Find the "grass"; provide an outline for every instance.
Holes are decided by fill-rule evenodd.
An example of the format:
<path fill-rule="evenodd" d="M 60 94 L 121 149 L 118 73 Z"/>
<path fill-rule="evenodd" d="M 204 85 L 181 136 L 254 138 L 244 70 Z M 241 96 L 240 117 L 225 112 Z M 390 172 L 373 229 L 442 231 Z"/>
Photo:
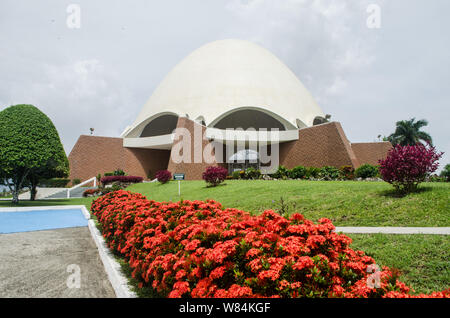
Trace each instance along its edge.
<path fill-rule="evenodd" d="M 376 260 L 378 265 L 399 269 L 401 273 L 400 280 L 413 288 L 416 293 L 430 293 L 434 291 L 441 291 L 450 288 L 450 237 L 439 235 L 409 235 L 363 234 L 346 234 L 353 239 L 352 248 L 364 251 Z"/>
<path fill-rule="evenodd" d="M 289 214 L 295 212 L 301 213 L 311 220 L 316 220 L 322 217 L 330 218 L 336 226 L 450 226 L 450 183 L 425 183 L 421 185 L 418 192 L 402 197 L 397 196 L 389 184 L 382 182 L 326 181 L 306 181 L 290 180 L 270 181 L 258 180 L 254 181 L 240 180 L 229 180 L 217 187 L 206 187 L 204 181 L 181 181 L 181 196 L 178 196 L 178 183 L 173 181 L 164 185 L 157 183 L 143 183 L 130 186 L 128 190 L 146 195 L 148 199 L 159 201 L 177 201 L 181 199 L 198 200 L 213 199 L 220 202 L 226 207 L 238 208 L 253 213 L 260 213 L 266 209 L 272 209 L 278 212 Z"/>

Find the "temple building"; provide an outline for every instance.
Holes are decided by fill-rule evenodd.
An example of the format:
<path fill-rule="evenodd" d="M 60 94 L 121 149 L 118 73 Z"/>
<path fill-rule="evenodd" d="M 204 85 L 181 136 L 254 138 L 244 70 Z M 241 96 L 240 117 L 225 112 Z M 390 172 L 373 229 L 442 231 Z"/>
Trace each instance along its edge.
<path fill-rule="evenodd" d="M 187 180 L 201 179 L 203 171 L 209 166 L 220 165 L 228 168 L 229 172 L 251 166 L 258 168 L 283 165 L 287 168 L 298 166 L 352 166 L 356 168 L 365 163 L 376 164 L 385 157 L 392 144 L 387 142 L 351 143 L 347 138 L 339 122 L 331 122 L 293 72 L 271 52 L 251 42 L 239 40 L 222 40 L 207 44 L 196 50 L 179 63 L 158 86 L 133 123 L 125 129 L 120 137 L 102 137 L 86 135 L 80 136 L 69 156 L 71 179 L 77 178 L 83 180 L 120 168 L 128 174 L 152 179 L 157 171 L 167 169 L 173 173 L 184 173 Z"/>

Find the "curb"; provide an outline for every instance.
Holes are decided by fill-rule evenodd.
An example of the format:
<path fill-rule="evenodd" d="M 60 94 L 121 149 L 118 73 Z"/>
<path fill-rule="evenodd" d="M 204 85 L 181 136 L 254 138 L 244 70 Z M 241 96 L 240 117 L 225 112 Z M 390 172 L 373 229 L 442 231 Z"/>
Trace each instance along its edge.
<path fill-rule="evenodd" d="M 440 235 L 450 235 L 450 227 L 336 227 L 335 232 L 349 233 L 358 234 L 379 234 L 377 233 L 386 234 L 397 234 L 404 235 L 417 234 Z"/>
<path fill-rule="evenodd" d="M 128 285 L 128 279 L 122 274 L 120 265 L 119 265 L 110 251 L 107 247 L 103 238 L 98 229 L 97 229 L 93 220 L 89 218 L 88 225 L 89 229 L 94 240 L 97 246 L 99 253 L 101 259 L 110 282 L 115 292 L 117 298 L 137 298 L 137 295 L 132 291 L 130 289 Z"/>

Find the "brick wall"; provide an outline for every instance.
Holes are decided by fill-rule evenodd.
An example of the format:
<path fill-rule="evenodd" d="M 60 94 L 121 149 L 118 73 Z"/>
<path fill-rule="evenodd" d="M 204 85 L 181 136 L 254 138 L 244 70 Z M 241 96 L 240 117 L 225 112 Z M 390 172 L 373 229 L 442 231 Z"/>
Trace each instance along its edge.
<path fill-rule="evenodd" d="M 280 144 L 280 164 L 289 169 L 299 165 L 319 167 L 328 166 L 333 166 L 339 168 L 345 165 L 350 165 L 357 168 L 359 164 L 357 157 L 353 151 L 350 143 L 343 132 L 341 125 L 337 121 L 301 129 L 299 131 L 299 139 L 295 141 Z"/>
<path fill-rule="evenodd" d="M 157 170 L 166 169 L 170 152 L 166 150 L 140 149 L 124 148 L 122 138 L 101 137 L 95 136 L 81 135 L 68 157 L 70 166 L 70 180 L 77 178 L 83 180 L 96 176 L 100 173 L 111 172 L 117 169 L 122 169 L 129 175 L 141 176 L 147 178 L 149 172 L 152 178 Z"/>
<path fill-rule="evenodd" d="M 218 166 L 212 152 L 208 159 L 211 163 L 203 162 L 204 157 L 200 157 L 201 163 L 176 163 L 171 159 L 171 152 L 183 153 L 179 149 L 163 150 L 124 148 L 122 138 L 102 137 L 83 135 L 77 141 L 69 156 L 70 170 L 70 180 L 77 178 L 84 180 L 120 168 L 130 175 L 141 176 L 145 178 L 150 174 L 152 179 L 158 170 L 167 169 L 173 173 L 185 173 L 186 179 L 191 180 L 197 180 L 202 178 L 202 174 L 208 166 Z M 364 143 L 356 143 L 350 144 L 338 122 L 332 122 L 299 130 L 299 140 L 280 144 L 280 164 L 290 169 L 298 165 L 319 167 L 326 166 L 340 167 L 346 165 L 350 165 L 356 168 L 364 163 L 377 164 L 379 159 L 385 158 L 392 145 L 388 142 Z M 180 117 L 177 124 L 177 128 L 184 128 L 191 134 L 190 161 L 194 162 L 195 154 L 202 155 L 205 147 L 211 144 L 208 140 L 203 139 L 204 127 L 187 118 Z M 194 141 L 194 134 L 198 134 L 202 137 L 197 145 Z M 180 138 L 178 134 L 175 138 L 175 143 Z"/>
<path fill-rule="evenodd" d="M 371 142 L 369 143 L 352 143 L 351 146 L 361 165 L 362 164 L 368 164 L 377 165 L 379 160 L 385 159 L 390 149 L 392 149 L 392 146 L 390 142 Z"/>
<path fill-rule="evenodd" d="M 195 158 L 195 156 L 203 156 L 203 151 L 208 145 L 211 146 L 209 141 L 203 138 L 204 133 L 206 129 L 205 127 L 185 117 L 180 117 L 177 124 L 177 128 L 185 128 L 190 134 L 191 144 L 189 156 L 180 149 L 173 147 L 171 155 L 168 166 L 168 170 L 172 173 L 184 173 L 187 180 L 198 180 L 202 179 L 202 175 L 208 166 L 218 166 L 217 165 L 213 152 L 209 152 L 207 159 L 210 163 L 204 162 L 204 157 L 199 157 Z M 177 163 L 173 161 L 174 156 L 178 154 L 182 155 L 184 154 L 191 163 L 187 162 L 183 162 Z M 177 134 L 175 135 L 174 146 L 179 141 L 181 141 L 184 136 Z M 197 134 L 201 136 L 198 143 L 195 142 L 194 134 Z M 198 161 L 202 162 L 196 163 Z"/>

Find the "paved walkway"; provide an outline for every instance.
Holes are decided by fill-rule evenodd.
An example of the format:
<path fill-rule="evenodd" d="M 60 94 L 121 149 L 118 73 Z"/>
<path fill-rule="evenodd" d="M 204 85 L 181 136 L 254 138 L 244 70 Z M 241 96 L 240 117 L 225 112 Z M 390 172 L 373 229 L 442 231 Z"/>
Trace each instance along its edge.
<path fill-rule="evenodd" d="M 348 233 L 361 234 L 373 234 L 377 233 L 388 234 L 423 234 L 446 235 L 450 235 L 450 227 L 336 227 L 336 232 Z"/>
<path fill-rule="evenodd" d="M 72 228 L 8 234 L 0 234 L 0 297 L 31 297 L 72 298 L 115 297 L 114 291 L 108 279 L 96 246 L 87 226 Z M 80 271 L 80 288 L 69 288 L 67 282 L 74 270 L 69 266 L 73 264 L 77 265 Z"/>

